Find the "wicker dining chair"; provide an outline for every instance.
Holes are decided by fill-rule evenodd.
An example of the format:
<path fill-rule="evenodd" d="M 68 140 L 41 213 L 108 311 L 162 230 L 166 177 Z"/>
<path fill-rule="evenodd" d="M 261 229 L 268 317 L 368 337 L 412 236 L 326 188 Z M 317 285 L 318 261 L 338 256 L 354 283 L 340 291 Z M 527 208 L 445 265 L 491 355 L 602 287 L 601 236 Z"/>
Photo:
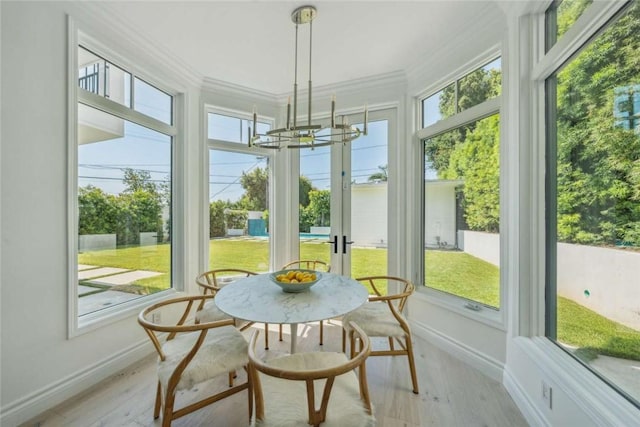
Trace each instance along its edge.
<path fill-rule="evenodd" d="M 413 393 L 419 393 L 412 343 L 412 337 L 408 322 L 402 314 L 408 297 L 413 293 L 415 286 L 409 281 L 402 278 L 390 276 L 371 276 L 354 279 L 369 286 L 373 291 L 375 295 L 370 295 L 367 303 L 358 309 L 343 316 L 342 347 L 344 352 L 346 347 L 346 336 L 350 333 L 351 351 L 353 355 L 354 338 L 351 334 L 352 330 L 351 323 L 355 323 L 360 326 L 369 337 L 388 337 L 389 349 L 371 351 L 371 356 L 391 356 L 402 355 L 407 356 L 413 389 Z M 389 293 L 388 289 L 397 286 L 399 290 L 397 293 Z M 396 342 L 400 348 L 394 347 Z"/>
<path fill-rule="evenodd" d="M 252 413 L 252 398 L 251 377 L 248 372 L 248 343 L 240 332 L 235 328 L 233 319 L 227 319 L 210 322 L 192 323 L 196 308 L 201 303 L 213 299 L 212 294 L 174 298 L 154 304 L 144 309 L 138 316 L 138 321 L 151 340 L 159 356 L 157 373 L 158 379 L 153 418 L 158 419 L 162 411 L 162 427 L 169 427 L 174 420 L 241 391 L 248 389 L 248 412 L 250 420 Z M 205 398 L 178 409 L 174 408 L 176 392 L 193 389 L 196 385 L 222 375 L 228 375 L 230 385 Z M 232 376 L 239 369 L 247 370 L 247 381 L 234 386 Z M 156 313 L 177 319 L 177 321 L 162 323 L 150 320 L 157 317 Z"/>
<path fill-rule="evenodd" d="M 280 270 L 291 269 L 304 269 L 317 271 L 324 272 L 331 272 L 331 267 L 328 262 L 317 260 L 295 260 L 297 261 L 292 261 L 284 265 Z M 319 340 L 319 345 L 323 345 L 323 321 L 320 319 L 319 324 L 320 327 L 319 332 L 320 337 Z M 283 337 L 282 324 L 279 324 L 279 340 L 283 342 Z"/>
<path fill-rule="evenodd" d="M 367 427 L 376 425 L 372 412 L 366 374 L 366 361 L 371 349 L 370 341 L 359 326 L 352 324 L 353 336 L 358 338 L 359 350 L 349 359 L 344 352 L 318 352 L 298 353 L 264 361 L 254 351 L 259 331 L 254 332 L 249 345 L 249 370 L 253 386 L 255 406 L 255 416 L 252 425 L 261 427 L 274 426 L 332 426 Z"/>
<path fill-rule="evenodd" d="M 224 286 L 232 282 L 241 278 L 257 275 L 258 273 L 242 269 L 232 268 L 222 268 L 208 271 L 201 274 L 196 278 L 196 282 L 201 289 L 204 295 L 215 295 Z M 219 309 L 213 300 L 201 303 L 196 314 L 196 322 L 208 322 L 232 318 Z M 249 322 L 234 318 L 236 327 L 243 331 L 251 326 L 256 322 Z M 265 324 L 265 349 L 269 349 L 268 332 L 268 324 Z"/>

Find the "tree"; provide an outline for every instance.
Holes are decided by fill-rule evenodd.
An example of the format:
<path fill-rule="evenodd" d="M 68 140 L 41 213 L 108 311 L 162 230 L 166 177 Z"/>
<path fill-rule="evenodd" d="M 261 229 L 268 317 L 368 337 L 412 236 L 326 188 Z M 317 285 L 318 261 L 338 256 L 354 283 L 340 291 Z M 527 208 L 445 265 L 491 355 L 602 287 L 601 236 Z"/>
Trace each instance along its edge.
<path fill-rule="evenodd" d="M 158 194 L 154 194 L 142 189 L 129 193 L 121 193 L 117 199 L 117 220 L 116 227 L 117 241 L 118 245 L 123 245 L 140 244 L 140 232 L 156 232 L 158 236 L 158 241 L 162 241 L 162 222 L 161 215 L 162 205 L 160 204 Z"/>
<path fill-rule="evenodd" d="M 226 234 L 226 227 L 224 211 L 229 208 L 229 203 L 221 200 L 217 200 L 210 203 L 209 212 L 209 234 L 210 238 L 217 237 L 224 237 Z"/>
<path fill-rule="evenodd" d="M 629 105 L 624 103 L 637 95 L 634 88 L 640 80 L 640 66 L 637 53 L 640 49 L 640 5 L 634 7 L 593 41 L 563 69 L 557 73 L 557 141 L 556 145 L 557 179 L 557 217 L 558 237 L 559 241 L 587 244 L 624 244 L 640 245 L 640 131 L 615 114 L 629 114 Z M 569 25 L 563 22 L 558 25 L 563 28 Z M 578 7 L 572 14 L 581 12 Z"/>
<path fill-rule="evenodd" d="M 450 117 L 458 111 L 462 111 L 494 97 L 500 94 L 501 82 L 501 73 L 497 70 L 486 70 L 481 68 L 474 71 L 458 81 L 458 105 L 455 104 L 456 94 L 455 85 L 450 85 L 443 90 L 439 102 L 439 110 L 442 118 Z M 425 156 L 440 177 L 442 172 L 448 168 L 451 155 L 457 144 L 466 139 L 467 133 L 474 130 L 476 124 L 472 123 L 429 139 L 425 147 Z"/>
<path fill-rule="evenodd" d="M 157 194 L 158 190 L 155 183 L 152 182 L 150 173 L 148 171 L 140 170 L 135 170 L 127 167 L 124 171 L 124 175 L 123 182 L 126 187 L 123 193 L 132 193 L 139 190 L 147 191 L 150 193 Z"/>
<path fill-rule="evenodd" d="M 384 166 L 380 165 L 379 167 L 378 165 L 379 172 L 374 173 L 368 177 L 368 181 L 370 182 L 381 181 L 385 182 L 388 181 L 388 167 L 389 166 L 385 165 Z"/>
<path fill-rule="evenodd" d="M 495 115 L 457 128 L 429 139 L 425 144 L 425 159 L 436 172 L 439 179 L 463 180 L 461 204 L 465 221 L 472 230 L 495 232 L 499 231 L 499 117 Z M 448 117 L 459 111 L 465 110 L 500 94 L 501 75 L 498 70 L 487 70 L 480 68 L 458 80 L 457 107 L 455 103 L 456 97 L 455 85 L 451 85 L 442 91 L 439 107 L 442 117 Z"/>
<path fill-rule="evenodd" d="M 312 184 L 311 180 L 305 176 L 301 175 L 299 179 L 299 204 L 304 207 L 308 206 L 309 202 L 309 192 L 316 189 Z"/>
<path fill-rule="evenodd" d="M 245 192 L 242 197 L 239 205 L 248 210 L 261 211 L 267 209 L 268 191 L 268 172 L 266 168 L 256 168 L 248 173 L 243 172 L 240 178 L 240 182 Z"/>
<path fill-rule="evenodd" d="M 248 211 L 244 210 L 225 209 L 224 214 L 227 229 L 243 229 L 246 227 L 248 216 Z"/>
<path fill-rule="evenodd" d="M 309 193 L 310 204 L 304 209 L 304 214 L 308 217 L 313 226 L 330 226 L 330 190 L 312 190 Z"/>
<path fill-rule="evenodd" d="M 88 186 L 79 188 L 78 201 L 79 208 L 78 229 L 80 235 L 95 234 L 110 234 L 115 232 L 117 217 L 117 212 L 116 197 L 105 193 L 100 189 L 89 184 Z"/>
<path fill-rule="evenodd" d="M 463 179 L 465 183 L 462 187 L 464 216 L 467 224 L 473 230 L 492 232 L 499 232 L 499 117 L 494 115 L 477 122 L 473 131 L 468 133 L 466 139 L 457 145 L 451 155 L 448 168 L 443 174 L 444 179 Z"/>

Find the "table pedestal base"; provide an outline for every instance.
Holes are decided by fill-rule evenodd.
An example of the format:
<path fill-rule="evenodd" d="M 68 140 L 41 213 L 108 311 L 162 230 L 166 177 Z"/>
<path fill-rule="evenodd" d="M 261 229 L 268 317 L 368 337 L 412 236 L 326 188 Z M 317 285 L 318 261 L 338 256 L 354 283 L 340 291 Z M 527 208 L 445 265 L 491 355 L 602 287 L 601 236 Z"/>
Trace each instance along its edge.
<path fill-rule="evenodd" d="M 293 354 L 295 353 L 297 341 L 297 328 L 298 324 L 296 323 L 291 323 L 290 326 L 291 334 L 290 353 Z"/>

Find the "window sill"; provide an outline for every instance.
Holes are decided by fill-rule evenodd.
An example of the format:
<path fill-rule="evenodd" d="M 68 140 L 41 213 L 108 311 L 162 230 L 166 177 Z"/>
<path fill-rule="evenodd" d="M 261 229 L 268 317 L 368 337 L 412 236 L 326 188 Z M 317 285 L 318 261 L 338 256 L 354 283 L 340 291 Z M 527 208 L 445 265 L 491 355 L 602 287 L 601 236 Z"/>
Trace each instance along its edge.
<path fill-rule="evenodd" d="M 148 306 L 171 297 L 176 296 L 177 292 L 174 288 L 149 296 L 140 298 L 111 307 L 71 319 L 68 337 L 70 339 L 109 325 L 125 319 L 137 316 L 141 310 Z"/>
<path fill-rule="evenodd" d="M 435 305 L 455 313 L 491 327 L 501 331 L 506 331 L 506 320 L 504 317 L 504 310 L 490 308 L 486 306 L 467 300 L 422 286 L 423 287 L 416 287 L 415 299 Z M 478 306 L 479 310 L 473 310 L 468 307 L 469 303 Z"/>

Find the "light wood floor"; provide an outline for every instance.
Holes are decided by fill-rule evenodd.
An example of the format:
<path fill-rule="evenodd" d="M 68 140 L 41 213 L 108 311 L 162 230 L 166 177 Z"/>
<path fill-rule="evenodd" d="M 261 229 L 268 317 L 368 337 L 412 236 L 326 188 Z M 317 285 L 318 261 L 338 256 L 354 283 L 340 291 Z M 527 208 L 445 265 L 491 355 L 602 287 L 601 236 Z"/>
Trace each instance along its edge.
<path fill-rule="evenodd" d="M 367 360 L 367 374 L 370 391 L 378 427 L 454 426 L 464 427 L 483 426 L 527 426 L 526 422 L 502 385 L 425 341 L 414 337 L 414 344 L 420 391 L 419 395 L 412 394 L 406 357 L 372 357 Z M 153 420 L 153 408 L 156 386 L 156 356 L 152 355 L 85 392 L 27 422 L 23 426 L 63 426 L 68 427 L 121 426 L 160 426 L 160 420 Z M 247 392 L 242 392 L 174 421 L 173 426 L 183 427 L 192 426 L 229 427 L 248 425 Z M 298 351 L 341 351 L 341 328 L 339 322 L 331 321 L 325 328 L 325 344 L 321 348 L 318 344 L 318 324 L 299 325 Z M 274 329 L 270 333 L 270 349 L 265 356 L 273 357 L 288 351 L 289 342 L 288 327 L 284 327 L 284 342 L 278 342 L 274 324 Z M 203 388 L 180 393 L 175 404 L 206 394 L 213 387 L 225 387 L 226 378 L 206 384 Z M 250 336 L 251 328 L 244 333 Z M 263 343 L 262 333 L 258 344 Z M 240 380 L 245 379 L 242 372 Z M 372 340 L 375 347 L 378 342 Z"/>

